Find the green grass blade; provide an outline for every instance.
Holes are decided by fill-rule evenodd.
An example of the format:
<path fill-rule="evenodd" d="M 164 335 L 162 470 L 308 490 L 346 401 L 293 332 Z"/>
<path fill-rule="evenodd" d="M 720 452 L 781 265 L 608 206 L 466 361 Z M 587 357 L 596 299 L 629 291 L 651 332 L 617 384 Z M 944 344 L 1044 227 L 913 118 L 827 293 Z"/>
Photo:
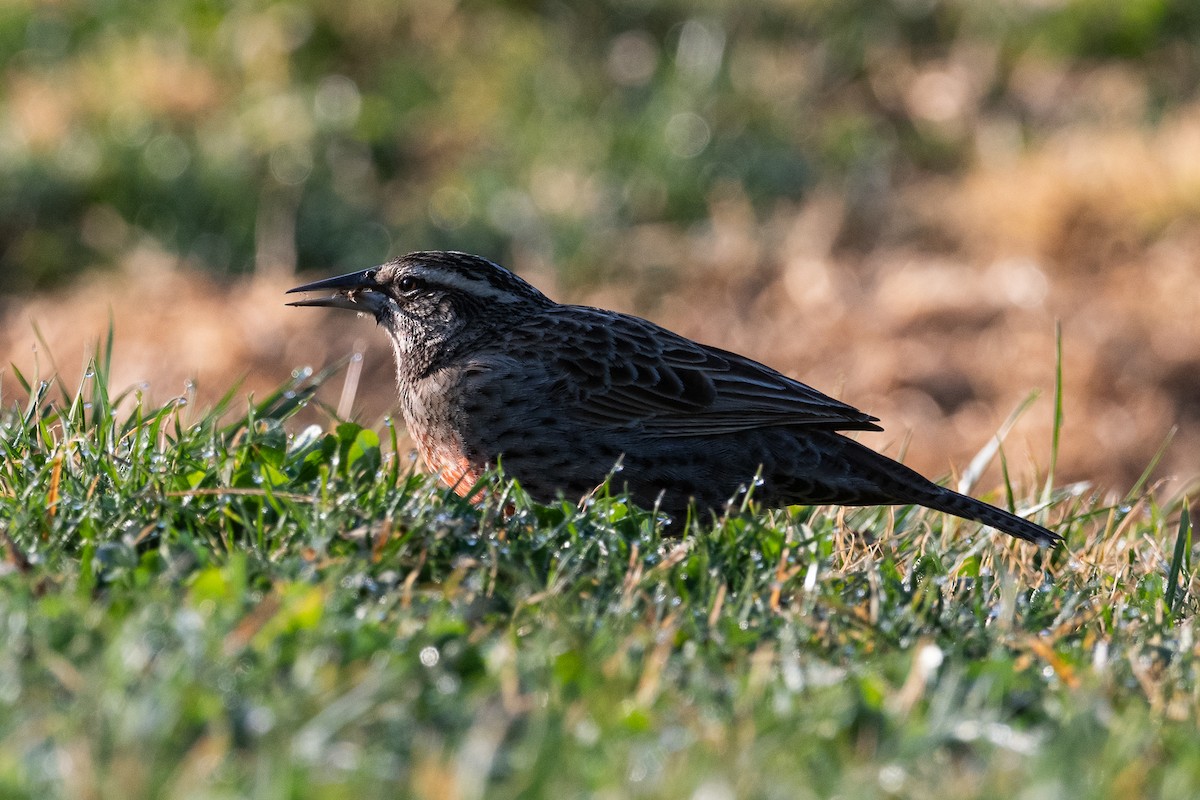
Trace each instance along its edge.
<path fill-rule="evenodd" d="M 10 367 L 15 377 L 23 390 L 26 394 L 30 394 L 32 391 L 32 387 L 30 381 L 25 377 L 20 369 L 14 364 L 10 363 Z"/>
<path fill-rule="evenodd" d="M 1178 614 L 1185 593 L 1179 592 L 1179 579 L 1181 574 L 1186 575 L 1190 570 L 1190 564 L 1184 563 L 1190 560 L 1192 537 L 1188 499 L 1185 496 L 1181 508 L 1180 521 L 1170 568 L 1165 596 L 1165 604 L 1172 615 Z"/>
<path fill-rule="evenodd" d="M 1056 363 L 1055 374 L 1054 413 L 1052 436 L 1052 446 L 1049 466 L 1043 493 L 1043 504 L 1048 502 L 1054 486 L 1060 445 L 1061 433 L 1064 418 L 1063 407 L 1063 342 L 1061 321 L 1056 321 L 1055 330 Z"/>
<path fill-rule="evenodd" d="M 22 422 L 24 427 L 29 427 L 42 408 L 46 397 L 52 385 L 47 381 L 39 381 L 31 393 L 29 399 L 26 410 L 23 415 Z"/>
<path fill-rule="evenodd" d="M 1159 448 L 1154 455 L 1133 486 L 1125 496 L 1126 505 L 1132 503 L 1140 497 L 1153 472 L 1157 467 L 1175 436 L 1178 430 L 1178 426 L 1173 426 L 1168 432 Z"/>
<path fill-rule="evenodd" d="M 960 493 L 969 494 L 987 468 L 1001 450 L 1004 441 L 1018 421 L 1041 394 L 1036 390 L 1029 393 L 1008 416 L 994 435 L 984 445 L 973 458 L 959 480 L 957 489 Z"/>

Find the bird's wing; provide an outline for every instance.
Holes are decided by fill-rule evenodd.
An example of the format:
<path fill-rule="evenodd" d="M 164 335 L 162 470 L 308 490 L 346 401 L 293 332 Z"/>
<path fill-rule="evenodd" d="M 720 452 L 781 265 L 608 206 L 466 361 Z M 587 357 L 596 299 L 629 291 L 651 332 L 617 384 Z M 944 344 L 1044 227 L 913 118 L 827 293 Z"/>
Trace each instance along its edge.
<path fill-rule="evenodd" d="M 539 334 L 552 340 L 552 347 L 540 351 L 555 353 L 550 368 L 562 376 L 555 389 L 582 419 L 603 425 L 640 425 L 643 429 L 661 436 L 705 435 L 784 425 L 805 425 L 830 430 L 878 430 L 877 419 L 748 358 L 691 341 L 640 318 L 596 309 L 575 306 L 550 309 L 551 318 Z"/>

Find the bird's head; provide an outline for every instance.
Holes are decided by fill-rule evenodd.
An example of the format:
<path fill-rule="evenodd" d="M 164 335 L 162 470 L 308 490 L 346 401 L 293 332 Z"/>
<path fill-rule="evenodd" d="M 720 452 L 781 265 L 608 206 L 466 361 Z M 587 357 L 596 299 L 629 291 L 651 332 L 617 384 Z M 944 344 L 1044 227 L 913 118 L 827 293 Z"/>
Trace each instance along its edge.
<path fill-rule="evenodd" d="M 544 294 L 508 270 L 481 257 L 458 252 L 428 251 L 404 255 L 380 266 L 298 286 L 288 292 L 329 292 L 326 296 L 296 301 L 289 305 L 334 307 L 372 314 L 391 337 L 399 358 L 424 351 L 428 359 L 456 351 L 485 337 L 499 325 L 554 304 Z"/>

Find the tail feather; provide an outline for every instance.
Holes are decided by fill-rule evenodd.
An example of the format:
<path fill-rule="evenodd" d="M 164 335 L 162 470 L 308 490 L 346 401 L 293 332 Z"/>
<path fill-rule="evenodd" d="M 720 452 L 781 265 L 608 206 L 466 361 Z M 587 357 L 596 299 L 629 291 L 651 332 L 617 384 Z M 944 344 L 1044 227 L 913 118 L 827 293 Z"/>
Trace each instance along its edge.
<path fill-rule="evenodd" d="M 948 489 L 942 489 L 938 496 L 919 502 L 923 505 L 956 516 L 980 522 L 1017 538 L 1043 546 L 1052 546 L 1064 541 L 1062 537 L 1042 526 L 1017 516 L 1007 511 Z"/>
<path fill-rule="evenodd" d="M 1044 527 L 999 508 L 938 485 L 900 463 L 845 437 L 840 437 L 845 444 L 841 454 L 852 464 L 857 475 L 873 483 L 879 495 L 865 503 L 916 504 L 963 518 L 979 522 L 1022 540 L 1042 546 L 1053 546 L 1063 541 L 1062 537 Z"/>

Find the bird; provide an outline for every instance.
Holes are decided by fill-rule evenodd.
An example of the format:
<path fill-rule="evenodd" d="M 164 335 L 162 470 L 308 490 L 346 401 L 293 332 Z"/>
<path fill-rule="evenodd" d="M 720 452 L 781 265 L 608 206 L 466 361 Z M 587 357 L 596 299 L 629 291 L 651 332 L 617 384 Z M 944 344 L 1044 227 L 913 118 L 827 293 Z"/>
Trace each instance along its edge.
<path fill-rule="evenodd" d="M 1063 537 L 1038 524 L 940 485 L 845 434 L 881 430 L 878 419 L 743 355 L 696 342 L 640 317 L 594 307 L 557 303 L 514 273 L 483 257 L 455 251 L 418 251 L 371 268 L 296 286 L 287 293 L 323 293 L 288 305 L 345 309 L 373 316 L 390 339 L 394 351 L 400 407 L 407 430 L 427 468 L 462 496 L 473 496 L 481 479 L 498 466 L 538 503 L 584 497 L 608 480 L 637 505 L 680 520 L 693 510 L 721 514 L 741 492 L 766 508 L 806 505 L 880 506 L 918 505 L 977 522 L 1039 546 L 1055 546 Z"/>

